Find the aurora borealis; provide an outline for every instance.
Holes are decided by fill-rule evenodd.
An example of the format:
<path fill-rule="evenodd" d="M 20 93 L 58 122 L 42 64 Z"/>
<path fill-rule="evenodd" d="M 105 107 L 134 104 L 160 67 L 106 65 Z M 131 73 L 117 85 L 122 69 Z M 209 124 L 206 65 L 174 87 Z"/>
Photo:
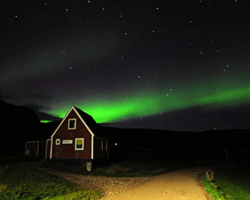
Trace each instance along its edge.
<path fill-rule="evenodd" d="M 250 87 L 233 89 L 233 85 L 227 85 L 227 87 L 223 87 L 223 85 L 218 85 L 218 90 L 216 93 L 212 87 L 212 90 L 207 83 L 206 85 L 190 87 L 187 87 L 184 91 L 180 88 L 177 88 L 175 93 L 172 88 L 168 91 L 164 90 L 156 92 L 152 91 L 141 92 L 138 96 L 137 91 L 130 92 L 135 95 L 124 95 L 125 99 L 105 99 L 105 96 L 100 96 L 96 99 L 89 99 L 90 103 L 88 102 L 81 103 L 76 101 L 75 105 L 91 115 L 95 116 L 95 120 L 100 123 L 106 123 L 122 119 L 155 115 L 159 113 L 174 111 L 198 106 L 199 107 L 204 107 L 208 109 L 214 109 L 221 107 L 230 108 L 242 104 L 247 104 L 249 101 Z M 50 114 L 63 118 L 67 112 L 69 107 L 62 102 L 62 106 L 66 106 L 65 108 L 59 108 L 59 112 L 53 112 Z M 69 104 L 69 106 L 74 104 Z"/>
<path fill-rule="evenodd" d="M 247 118 L 249 111 L 250 84 L 249 77 L 250 70 L 249 39 L 250 35 L 249 24 L 250 16 L 247 7 L 249 3 L 245 1 L 219 1 L 215 2 L 201 1 L 179 1 L 168 3 L 164 1 L 116 1 L 112 3 L 105 1 L 82 1 L 61 1 L 57 5 L 52 1 L 38 1 L 34 3 L 23 1 L 5 3 L 0 6 L 4 9 L 4 18 L 2 19 L 1 44 L 0 92 L 2 100 L 17 105 L 26 105 L 34 110 L 41 121 L 49 121 L 64 117 L 72 105 L 76 106 L 93 117 L 99 123 L 107 123 L 116 127 L 161 129 L 183 131 L 197 131 L 219 129 L 250 128 Z"/>

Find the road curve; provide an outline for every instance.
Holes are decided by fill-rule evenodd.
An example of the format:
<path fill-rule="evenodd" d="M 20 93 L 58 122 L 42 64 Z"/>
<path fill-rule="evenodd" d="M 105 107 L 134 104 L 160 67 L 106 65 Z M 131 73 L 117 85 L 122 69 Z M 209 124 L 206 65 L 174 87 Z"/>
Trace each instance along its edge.
<path fill-rule="evenodd" d="M 203 167 L 195 167 L 184 169 L 179 170 L 156 176 L 152 179 L 134 188 L 129 189 L 120 193 L 115 194 L 111 196 L 102 196 L 101 200 L 159 200 L 212 200 L 209 196 L 205 191 L 205 189 L 202 184 L 200 176 L 203 172 L 211 168 L 211 167 L 207 166 Z"/>

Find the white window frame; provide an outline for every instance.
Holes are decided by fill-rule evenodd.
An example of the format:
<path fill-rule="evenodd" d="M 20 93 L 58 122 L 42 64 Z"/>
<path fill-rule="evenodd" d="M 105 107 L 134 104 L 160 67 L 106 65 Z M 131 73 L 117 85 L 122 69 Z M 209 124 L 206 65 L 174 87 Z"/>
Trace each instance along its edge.
<path fill-rule="evenodd" d="M 84 138 L 75 138 L 75 150 L 84 150 Z M 77 148 L 77 140 L 82 140 L 82 148 Z"/>
<path fill-rule="evenodd" d="M 68 130 L 75 130 L 76 128 L 76 122 L 77 122 L 76 118 L 72 118 L 68 119 Z M 74 128 L 70 128 L 70 121 L 74 121 L 73 120 L 75 121 L 74 125 L 75 123 L 75 127 Z"/>
<path fill-rule="evenodd" d="M 57 144 L 55 145 L 60 145 L 60 139 L 56 139 L 55 143 Z"/>

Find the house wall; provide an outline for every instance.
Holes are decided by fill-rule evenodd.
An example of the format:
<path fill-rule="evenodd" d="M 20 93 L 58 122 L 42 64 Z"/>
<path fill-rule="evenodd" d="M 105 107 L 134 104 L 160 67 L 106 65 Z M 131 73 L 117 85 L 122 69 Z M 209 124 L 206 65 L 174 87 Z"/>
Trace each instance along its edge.
<path fill-rule="evenodd" d="M 54 135 L 53 139 L 52 158 L 55 159 L 91 159 L 91 135 L 85 126 L 78 117 L 76 113 L 72 110 Z M 75 138 L 84 138 L 84 150 L 75 150 Z M 76 129 L 72 130 L 68 130 L 68 119 L 70 119 L 71 118 L 76 118 Z M 72 144 L 63 144 L 63 140 L 72 140 Z M 56 145 L 56 139 L 60 139 L 60 145 Z"/>
<path fill-rule="evenodd" d="M 95 136 L 94 143 L 94 159 L 108 159 L 109 149 L 109 145 L 108 141 L 100 139 L 101 138 L 96 138 Z M 103 142 L 103 150 L 101 147 L 101 145 L 102 147 L 101 142 Z M 107 147 L 108 147 L 106 150 L 106 143 L 108 143 Z"/>
<path fill-rule="evenodd" d="M 30 150 L 29 155 L 34 156 L 43 157 L 44 159 L 45 153 L 45 142 L 41 141 L 27 141 L 26 144 L 25 151 L 28 150 Z"/>
<path fill-rule="evenodd" d="M 43 142 L 39 142 L 39 148 L 38 157 L 40 157 L 44 158 L 45 156 L 45 151 L 46 143 L 42 141 Z"/>
<path fill-rule="evenodd" d="M 29 155 L 33 156 L 37 156 L 37 153 L 38 141 L 28 141 L 26 142 L 26 146 L 25 150 L 30 150 Z"/>
<path fill-rule="evenodd" d="M 50 159 L 50 151 L 51 145 L 51 141 L 52 140 L 48 139 L 46 141 L 46 146 L 45 159 Z"/>

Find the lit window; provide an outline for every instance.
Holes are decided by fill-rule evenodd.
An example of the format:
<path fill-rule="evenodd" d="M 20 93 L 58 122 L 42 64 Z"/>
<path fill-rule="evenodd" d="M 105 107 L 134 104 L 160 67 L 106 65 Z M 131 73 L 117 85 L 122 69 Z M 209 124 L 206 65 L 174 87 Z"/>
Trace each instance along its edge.
<path fill-rule="evenodd" d="M 75 150 L 84 150 L 84 138 L 75 138 Z"/>

